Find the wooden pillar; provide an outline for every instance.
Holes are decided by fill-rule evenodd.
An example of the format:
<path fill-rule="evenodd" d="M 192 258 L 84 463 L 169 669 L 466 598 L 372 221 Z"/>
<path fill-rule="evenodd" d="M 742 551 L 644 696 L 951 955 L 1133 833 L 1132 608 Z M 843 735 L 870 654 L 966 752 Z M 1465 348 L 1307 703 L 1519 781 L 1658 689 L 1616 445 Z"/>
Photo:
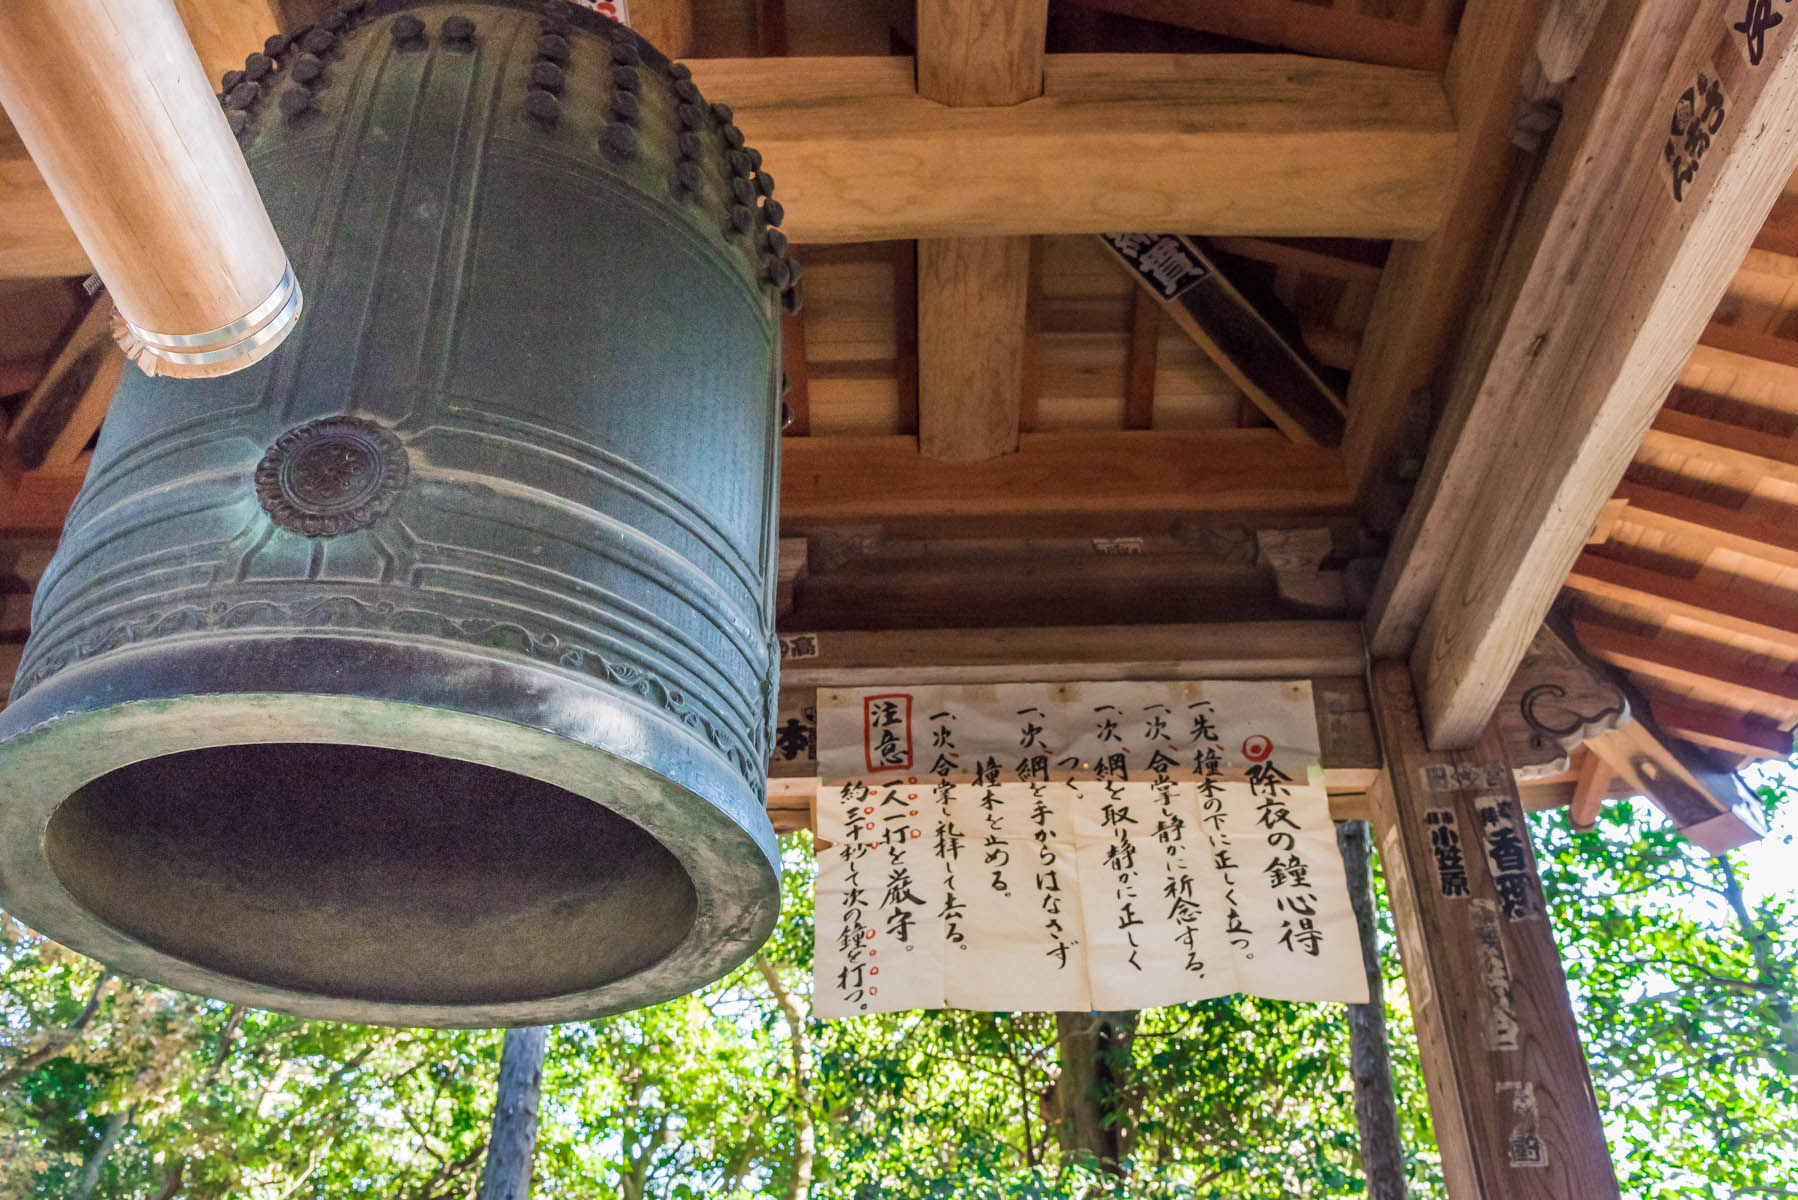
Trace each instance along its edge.
<path fill-rule="evenodd" d="M 116 303 L 126 350 L 146 371 L 211 376 L 240 369 L 271 351 L 294 325 L 300 309 L 300 292 L 229 125 L 171 0 L 12 0 L 0 5 L 0 101 Z"/>
<path fill-rule="evenodd" d="M 1387 765 L 1369 798 L 1419 1039 L 1421 1061 L 1450 1200 L 1614 1200 L 1619 1194 L 1557 950 L 1549 925 L 1523 811 L 1495 724 L 1466 751 L 1431 752 L 1425 743 L 1409 668 L 1389 660 L 1373 666 L 1373 703 Z"/>
<path fill-rule="evenodd" d="M 973 461 L 1013 453 L 1018 448 L 1022 397 L 1026 374 L 1026 313 L 1031 277 L 1031 246 L 1029 237 L 921 238 L 918 250 L 919 441 L 924 456 L 954 461 Z M 1042 95 L 1047 0 L 920 0 L 918 7 L 917 85 L 921 97 L 954 107 L 1007 106 Z"/>

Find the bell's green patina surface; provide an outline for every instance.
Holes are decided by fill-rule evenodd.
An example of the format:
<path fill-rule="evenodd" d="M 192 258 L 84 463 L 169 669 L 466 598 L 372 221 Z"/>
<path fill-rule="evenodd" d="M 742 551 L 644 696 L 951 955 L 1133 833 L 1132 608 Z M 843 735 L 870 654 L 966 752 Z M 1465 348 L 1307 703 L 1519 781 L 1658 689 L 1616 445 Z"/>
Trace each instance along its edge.
<path fill-rule="evenodd" d="M 306 290 L 308 310 L 289 342 L 249 371 L 209 382 L 127 375 L 56 557 L 38 592 L 31 638 L 0 736 L 0 899 L 24 921 L 120 969 L 205 994 L 316 1016 L 395 1023 L 489 1025 L 567 1020 L 659 1001 L 717 977 L 759 945 L 777 915 L 777 857 L 762 798 L 777 667 L 773 626 L 780 302 L 793 283 L 770 181 L 723 106 L 706 104 L 686 74 L 628 30 L 564 2 L 347 3 L 298 36 L 276 38 L 223 81 L 222 102 Z"/>

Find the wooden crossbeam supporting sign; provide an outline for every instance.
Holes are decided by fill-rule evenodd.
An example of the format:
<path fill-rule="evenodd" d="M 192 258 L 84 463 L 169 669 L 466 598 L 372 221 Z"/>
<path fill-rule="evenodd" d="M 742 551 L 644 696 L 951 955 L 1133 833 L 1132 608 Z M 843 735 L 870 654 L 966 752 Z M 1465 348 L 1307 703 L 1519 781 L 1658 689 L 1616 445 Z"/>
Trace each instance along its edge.
<path fill-rule="evenodd" d="M 1333 446 L 1343 440 L 1344 403 L 1306 360 L 1218 270 L 1215 264 L 1191 239 L 1173 234 L 1107 233 L 1100 238 L 1144 290 L 1158 300 L 1171 317 L 1270 420 L 1291 439 L 1308 444 Z"/>
<path fill-rule="evenodd" d="M 1496 723 L 1467 752 L 1431 752 L 1425 744 L 1407 666 L 1389 660 L 1373 667 L 1373 704 L 1388 768 L 1368 795 L 1419 1038 L 1421 1062 L 1450 1200 L 1606 1200 L 1619 1194 L 1557 951 L 1547 917 L 1530 840 Z"/>

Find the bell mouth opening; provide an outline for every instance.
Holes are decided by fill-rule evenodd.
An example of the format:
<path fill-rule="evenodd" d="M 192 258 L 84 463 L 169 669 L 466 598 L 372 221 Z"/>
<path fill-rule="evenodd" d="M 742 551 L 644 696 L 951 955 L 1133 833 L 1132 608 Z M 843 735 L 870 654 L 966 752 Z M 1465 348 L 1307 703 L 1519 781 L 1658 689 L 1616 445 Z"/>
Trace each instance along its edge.
<path fill-rule="evenodd" d="M 674 854 L 651 834 L 604 805 L 549 783 L 497 768 L 409 750 L 331 743 L 261 743 L 183 750 L 120 767 L 79 787 L 55 809 L 44 835 L 48 865 L 73 899 L 105 924 L 171 958 L 264 987 L 353 1001 L 400 1004 L 483 1005 L 527 1002 L 595 989 L 647 970 L 676 950 L 692 932 L 699 904 L 693 881 Z"/>

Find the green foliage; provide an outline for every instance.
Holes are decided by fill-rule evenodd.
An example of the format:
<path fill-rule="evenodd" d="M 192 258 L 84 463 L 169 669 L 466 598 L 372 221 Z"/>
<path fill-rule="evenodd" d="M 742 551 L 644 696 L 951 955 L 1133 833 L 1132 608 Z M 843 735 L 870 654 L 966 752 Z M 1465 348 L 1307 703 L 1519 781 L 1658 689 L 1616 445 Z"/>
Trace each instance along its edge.
<path fill-rule="evenodd" d="M 1793 890 L 1749 902 L 1742 872 L 1729 858 L 1711 858 L 1681 837 L 1643 801 L 1607 805 L 1593 833 L 1572 834 L 1562 814 L 1540 814 L 1534 823 L 1544 883 L 1624 1193 L 1635 1197 L 1725 1197 L 1790 1194 L 1798 1175 L 1798 1025 L 1792 1018 L 1798 990 L 1794 967 L 1798 938 Z M 1771 785 L 1759 794 L 1770 820 L 1790 795 Z"/>
<path fill-rule="evenodd" d="M 1109 1066 L 1120 1084 L 1101 1100 L 1124 1145 L 1123 1175 L 1061 1145 L 1061 1037 L 1053 1015 L 919 1012 L 823 1023 L 809 1018 L 812 871 L 802 836 L 789 844 L 788 905 L 763 956 L 698 994 L 653 1009 L 553 1030 L 545 1065 L 535 1195 L 543 1200 L 726 1200 L 792 1195 L 811 1140 L 809 1195 L 820 1200 L 1158 1200 L 1162 1197 L 1327 1198 L 1362 1196 L 1342 1010 L 1234 997 L 1146 1012 Z M 447 1200 L 474 1195 L 500 1057 L 498 1033 L 348 1026 L 238 1009 L 124 980 L 8 922 L 0 930 L 0 1197 L 72 1197 L 89 1162 L 100 1166 L 94 1197 Z M 1647 812 L 1612 805 L 1598 834 L 1572 836 L 1561 813 L 1537 818 L 1545 879 L 1628 1196 L 1750 1196 L 1791 1184 L 1798 1166 L 1787 1130 L 1798 1126 L 1794 1046 L 1781 1031 L 1794 992 L 1792 896 L 1747 899 L 1729 865 L 1700 856 Z M 1442 1195 L 1402 981 L 1388 926 L 1382 939 L 1398 1093 L 1414 1197 Z M 793 1007 L 790 1021 L 763 969 L 773 969 Z M 118 1135 L 109 1154 L 95 1155 L 110 1125 Z"/>

